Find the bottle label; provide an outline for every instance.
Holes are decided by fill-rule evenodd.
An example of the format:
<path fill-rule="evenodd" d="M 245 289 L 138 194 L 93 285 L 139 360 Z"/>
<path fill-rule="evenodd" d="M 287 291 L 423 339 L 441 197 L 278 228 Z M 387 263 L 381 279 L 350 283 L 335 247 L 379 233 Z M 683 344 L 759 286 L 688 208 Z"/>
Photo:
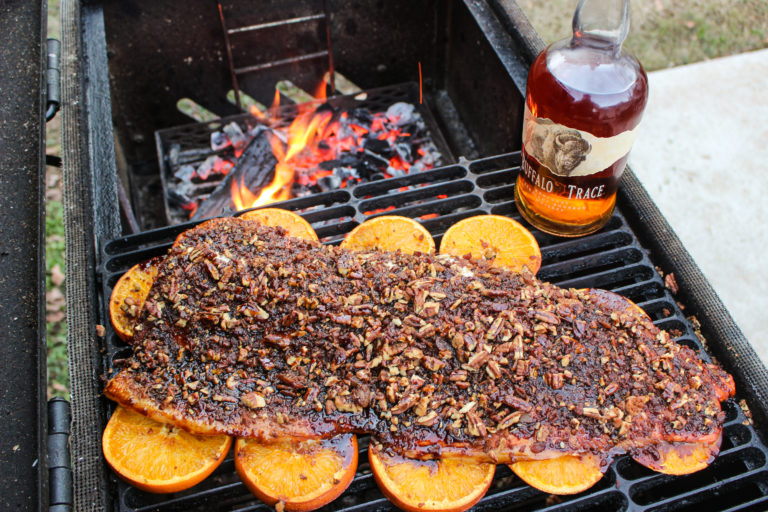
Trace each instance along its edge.
<path fill-rule="evenodd" d="M 534 116 L 526 104 L 523 133 L 523 145 L 525 152 L 556 176 L 567 177 L 589 176 L 603 171 L 628 154 L 635 140 L 637 133 L 637 127 L 611 137 L 598 137 L 588 132 L 575 129 L 556 123 L 548 119 Z"/>

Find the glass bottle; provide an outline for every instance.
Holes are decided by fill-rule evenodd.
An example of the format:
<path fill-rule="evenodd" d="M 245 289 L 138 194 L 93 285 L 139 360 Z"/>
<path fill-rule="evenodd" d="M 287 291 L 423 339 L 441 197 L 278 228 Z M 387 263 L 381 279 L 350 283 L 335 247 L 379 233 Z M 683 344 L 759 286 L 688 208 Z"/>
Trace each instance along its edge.
<path fill-rule="evenodd" d="M 594 232 L 607 223 L 615 206 L 617 188 L 647 100 L 647 77 L 640 63 L 621 47 L 629 29 L 629 0 L 579 0 L 573 20 L 573 36 L 550 45 L 534 61 L 528 77 L 523 133 L 522 168 L 515 187 L 516 204 L 523 217 L 542 231 L 562 236 L 578 236 Z"/>

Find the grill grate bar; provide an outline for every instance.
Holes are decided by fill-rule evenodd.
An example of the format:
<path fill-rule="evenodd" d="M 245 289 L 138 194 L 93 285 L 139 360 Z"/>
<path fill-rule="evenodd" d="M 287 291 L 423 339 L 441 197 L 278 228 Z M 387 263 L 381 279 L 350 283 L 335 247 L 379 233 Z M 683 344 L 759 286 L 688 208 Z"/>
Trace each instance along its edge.
<path fill-rule="evenodd" d="M 738 505 L 724 510 L 723 512 L 749 511 L 754 512 L 761 512 L 768 509 L 768 496 L 764 496 L 760 498 L 757 498 L 749 502 Z"/>
<path fill-rule="evenodd" d="M 718 481 L 717 483 L 705 486 L 653 503 L 651 508 L 646 509 L 650 512 L 659 512 L 663 510 L 675 510 L 669 506 L 674 506 L 687 499 L 694 498 L 693 503 L 685 503 L 689 507 L 695 504 L 701 504 L 712 497 L 707 493 L 708 491 L 715 492 L 724 489 L 733 484 L 742 481 L 749 480 L 751 477 L 765 473 L 764 467 L 736 475 L 732 477 Z"/>

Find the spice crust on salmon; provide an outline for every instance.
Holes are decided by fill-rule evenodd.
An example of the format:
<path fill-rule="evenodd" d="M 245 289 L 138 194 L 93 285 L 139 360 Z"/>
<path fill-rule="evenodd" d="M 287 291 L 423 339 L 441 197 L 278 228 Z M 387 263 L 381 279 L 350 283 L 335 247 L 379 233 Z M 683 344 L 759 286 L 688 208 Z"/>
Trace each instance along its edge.
<path fill-rule="evenodd" d="M 414 459 L 460 455 L 501 463 L 566 454 L 594 453 L 606 457 L 621 453 L 644 453 L 658 443 L 717 443 L 725 420 L 719 403 L 734 393 L 732 378 L 716 365 L 706 364 L 691 349 L 677 344 L 628 300 L 607 291 L 563 289 L 536 279 L 531 273 L 516 274 L 479 261 L 432 255 L 350 251 L 287 237 L 281 229 L 264 227 L 254 221 L 227 218 L 209 221 L 183 233 L 158 265 L 158 275 L 134 329 L 133 355 L 116 363 L 117 374 L 106 384 L 105 395 L 121 404 L 193 432 L 227 434 L 268 440 L 328 437 L 345 432 L 370 433 L 390 449 Z"/>

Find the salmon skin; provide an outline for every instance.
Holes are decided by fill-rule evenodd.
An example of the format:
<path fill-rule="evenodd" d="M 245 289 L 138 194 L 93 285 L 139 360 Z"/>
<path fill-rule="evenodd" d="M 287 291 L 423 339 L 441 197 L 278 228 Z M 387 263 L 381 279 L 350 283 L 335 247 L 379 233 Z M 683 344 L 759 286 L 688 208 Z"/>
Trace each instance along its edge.
<path fill-rule="evenodd" d="M 717 443 L 724 418 L 719 402 L 734 394 L 733 378 L 717 366 L 703 362 L 691 349 L 677 344 L 629 300 L 607 291 L 565 289 L 540 281 L 528 272 L 513 273 L 479 261 L 437 255 L 350 251 L 287 237 L 282 229 L 263 227 L 255 221 L 224 218 L 211 220 L 183 233 L 158 265 L 158 274 L 134 330 L 132 356 L 117 362 L 104 394 L 122 405 L 196 433 L 233 435 L 263 440 L 325 438 L 346 432 L 369 433 L 396 452 L 412 458 L 459 456 L 502 463 L 567 454 L 594 453 L 606 457 L 621 453 L 644 453 L 655 443 Z"/>

